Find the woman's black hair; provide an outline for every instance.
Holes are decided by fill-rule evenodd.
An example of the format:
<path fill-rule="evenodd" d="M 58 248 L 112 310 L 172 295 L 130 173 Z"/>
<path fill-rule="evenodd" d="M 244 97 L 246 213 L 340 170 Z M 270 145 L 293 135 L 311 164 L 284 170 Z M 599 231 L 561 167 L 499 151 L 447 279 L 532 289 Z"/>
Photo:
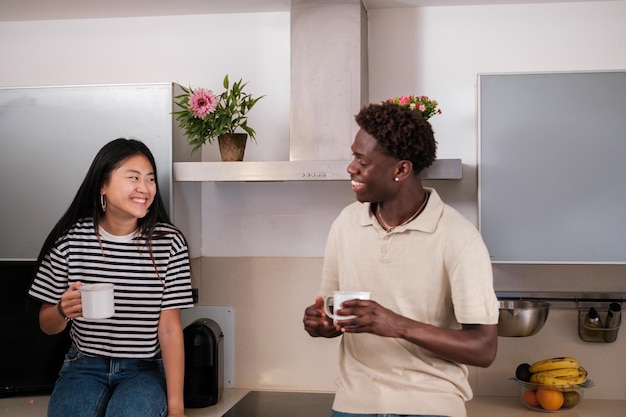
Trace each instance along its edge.
<path fill-rule="evenodd" d="M 36 271 L 44 258 L 62 236 L 79 220 L 85 218 L 93 218 L 96 234 L 99 235 L 99 223 L 104 214 L 101 204 L 100 197 L 101 187 L 109 181 L 112 171 L 119 167 L 128 158 L 138 155 L 143 155 L 149 160 L 155 176 L 156 194 L 146 216 L 138 220 L 138 233 L 146 239 L 147 245 L 151 249 L 150 243 L 157 223 L 166 223 L 171 224 L 162 199 L 159 189 L 156 163 L 150 150 L 143 142 L 133 139 L 118 138 L 108 143 L 100 149 L 92 162 L 82 183 L 68 209 L 52 229 L 44 243 L 37 259 L 37 266 Z"/>

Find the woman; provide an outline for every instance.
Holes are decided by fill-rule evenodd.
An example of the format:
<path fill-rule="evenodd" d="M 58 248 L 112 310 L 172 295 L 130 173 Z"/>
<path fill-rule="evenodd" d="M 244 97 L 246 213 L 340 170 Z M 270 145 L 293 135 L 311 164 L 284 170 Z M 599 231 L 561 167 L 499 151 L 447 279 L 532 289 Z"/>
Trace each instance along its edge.
<path fill-rule="evenodd" d="M 184 344 L 179 309 L 192 307 L 189 260 L 186 242 L 181 232 L 170 222 L 158 189 L 156 164 L 150 151 L 140 140 L 116 139 L 104 146 L 97 154 L 68 210 L 54 227 L 45 242 L 37 261 L 37 273 L 28 294 L 42 302 L 39 317 L 41 329 L 48 334 L 58 334 L 70 324 L 71 344 L 49 402 L 48 417 L 104 416 L 109 417 L 144 416 L 148 417 L 183 416 Z M 115 314 L 108 319 L 90 320 L 82 317 L 80 286 L 88 283 L 113 283 L 115 296 Z"/>

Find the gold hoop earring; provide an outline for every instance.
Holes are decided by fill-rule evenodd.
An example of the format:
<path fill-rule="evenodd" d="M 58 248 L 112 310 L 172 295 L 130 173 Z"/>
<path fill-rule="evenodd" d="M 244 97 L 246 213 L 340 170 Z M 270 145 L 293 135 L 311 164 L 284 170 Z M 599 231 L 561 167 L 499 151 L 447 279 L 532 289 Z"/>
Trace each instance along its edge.
<path fill-rule="evenodd" d="M 107 211 L 106 210 L 106 199 L 105 195 L 101 194 L 100 197 L 100 204 L 103 212 Z"/>

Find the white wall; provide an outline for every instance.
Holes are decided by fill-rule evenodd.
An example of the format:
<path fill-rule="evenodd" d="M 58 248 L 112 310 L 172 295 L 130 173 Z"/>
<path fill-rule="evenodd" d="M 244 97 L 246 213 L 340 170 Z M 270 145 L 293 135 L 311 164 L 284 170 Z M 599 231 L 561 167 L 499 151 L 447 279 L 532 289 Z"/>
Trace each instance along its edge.
<path fill-rule="evenodd" d="M 369 13 L 370 29 L 370 100 L 375 101 L 401 94 L 415 93 L 429 95 L 439 101 L 444 113 L 431 119 L 439 145 L 438 157 L 447 158 L 460 157 L 471 169 L 469 174 L 475 174 L 477 154 L 477 74 L 492 72 L 561 71 L 616 69 L 626 69 L 626 28 L 623 23 L 626 16 L 626 2 L 616 2 L 457 7 L 440 7 L 376 10 Z M 464 200 L 462 206 L 475 222 L 476 216 L 476 177 L 468 174 L 463 180 L 464 190 L 472 195 L 471 199 Z"/>
<path fill-rule="evenodd" d="M 426 94 L 440 101 L 444 114 L 432 119 L 439 145 L 439 156 L 464 159 L 464 178 L 460 181 L 433 182 L 446 200 L 476 222 L 476 151 L 476 74 L 482 72 L 609 69 L 626 69 L 626 1 L 505 6 L 442 7 L 370 11 L 370 100 L 376 101 L 399 94 Z M 194 282 L 201 290 L 202 305 L 232 305 L 236 312 L 236 386 L 248 388 L 334 390 L 336 340 L 311 339 L 302 332 L 301 314 L 317 292 L 324 239 L 329 224 L 338 209 L 354 199 L 347 185 L 340 182 L 312 184 L 285 183 L 267 184 L 205 184 L 203 188 L 203 218 L 188 222 L 186 234 L 203 230 L 203 249 L 191 248 L 206 257 L 194 262 Z M 0 23 L 0 83 L 5 86 L 170 81 L 218 88 L 225 72 L 251 81 L 250 90 L 269 96 L 256 106 L 249 123 L 258 131 L 258 145 L 248 145 L 247 160 L 288 159 L 289 53 L 289 13 L 260 14 Z M 622 332 L 614 344 L 585 343 L 576 338 L 576 310 L 553 310 L 544 329 L 535 337 L 520 339 L 501 338 L 497 362 L 488 370 L 472 370 L 470 381 L 478 394 L 517 395 L 516 387 L 506 381 L 519 362 L 567 354 L 578 356 L 590 371 L 597 385 L 586 397 L 626 399 L 622 378 L 626 365 L 622 359 L 626 337 Z M 541 289 L 623 291 L 624 267 L 496 267 L 497 289 Z M 204 150 L 204 160 L 217 159 L 214 147 Z M 238 240 L 242 249 L 224 246 Z"/>
<path fill-rule="evenodd" d="M 185 86 L 201 87 L 221 91 L 223 76 L 228 73 L 232 82 L 241 78 L 249 82 L 247 90 L 255 95 L 267 94 L 251 114 L 249 124 L 259 131 L 259 146 L 250 146 L 249 155 L 259 160 L 286 159 L 288 154 L 289 92 L 289 14 L 285 12 L 261 13 L 106 19 L 0 22 L 0 86 L 130 83 L 137 82 L 177 82 Z"/>

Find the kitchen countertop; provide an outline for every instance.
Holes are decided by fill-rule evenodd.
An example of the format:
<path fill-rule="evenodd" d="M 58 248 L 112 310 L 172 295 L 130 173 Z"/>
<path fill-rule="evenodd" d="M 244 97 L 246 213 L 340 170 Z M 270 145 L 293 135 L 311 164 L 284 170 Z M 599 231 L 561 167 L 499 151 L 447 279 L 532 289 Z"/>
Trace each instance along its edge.
<path fill-rule="evenodd" d="M 236 389 L 224 389 L 222 396 L 216 405 L 204 408 L 190 409 L 185 410 L 188 417 L 283 417 L 274 410 L 268 413 L 255 413 L 259 408 L 277 407 L 288 416 L 298 415 L 302 417 L 328 417 L 333 394 L 325 393 L 291 393 L 268 391 L 253 391 Z M 542 413 L 530 410 L 523 406 L 518 397 L 479 396 L 467 403 L 468 417 L 539 417 Z M 45 417 L 48 400 L 48 396 L 26 396 L 0 399 L 0 417 Z M 576 417 L 624 417 L 626 408 L 626 400 L 602 400 L 586 399 L 572 411 L 553 414 Z M 292 407 L 304 407 L 307 413 L 300 412 L 294 414 Z"/>
<path fill-rule="evenodd" d="M 0 417 L 46 417 L 49 395 L 40 395 L 38 396 L 23 396 L 4 398 L 0 398 Z M 225 414 L 247 394 L 251 391 L 240 389 L 224 389 L 222 396 L 216 404 L 210 407 L 193 409 L 186 409 L 186 417 L 221 417 Z"/>
<path fill-rule="evenodd" d="M 531 410 L 523 406 L 519 397 L 490 396 L 480 396 L 467 403 L 468 417 L 538 417 L 552 415 L 560 416 L 583 417 L 624 417 L 626 414 L 626 401 L 620 400 L 600 400 L 584 399 L 583 402 L 573 409 L 569 411 L 546 413 Z"/>

